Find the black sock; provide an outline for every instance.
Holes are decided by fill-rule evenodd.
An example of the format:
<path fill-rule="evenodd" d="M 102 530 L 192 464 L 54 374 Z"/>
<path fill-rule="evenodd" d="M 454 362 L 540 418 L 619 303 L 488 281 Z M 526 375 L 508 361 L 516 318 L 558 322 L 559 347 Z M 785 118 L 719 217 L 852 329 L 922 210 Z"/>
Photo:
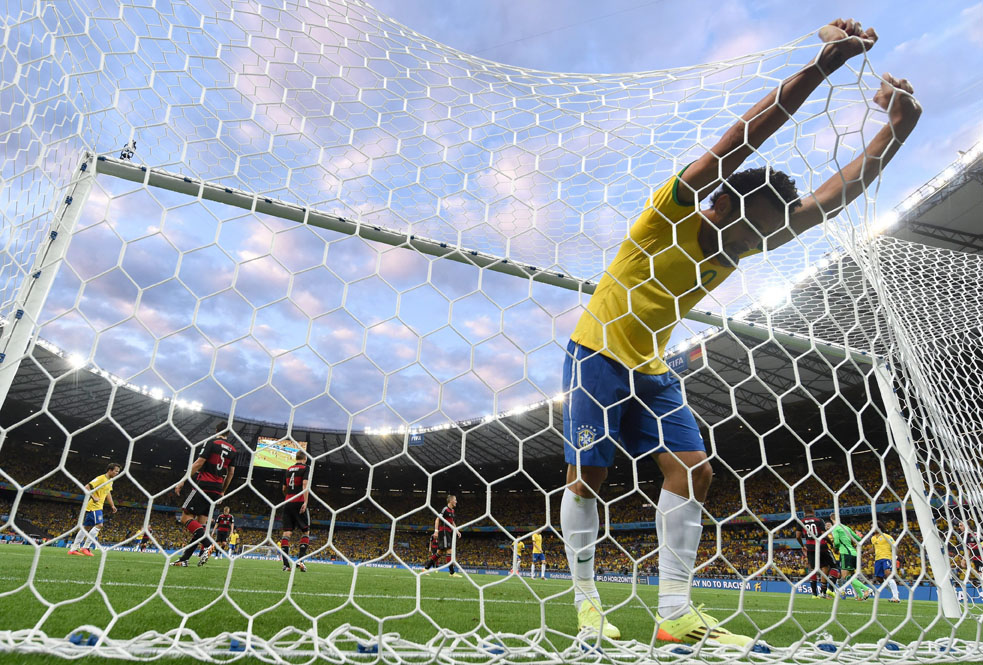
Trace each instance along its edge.
<path fill-rule="evenodd" d="M 812 593 L 814 596 L 818 595 L 818 587 L 816 579 L 812 579 L 811 582 L 811 587 Z"/>
<path fill-rule="evenodd" d="M 282 554 L 281 556 L 284 566 L 290 566 L 290 560 L 288 556 L 290 545 L 286 541 L 282 541 L 281 544 Z"/>
<path fill-rule="evenodd" d="M 194 553 L 195 549 L 199 546 L 200 539 L 204 537 L 205 530 L 203 526 L 194 532 L 190 543 L 182 554 L 180 561 L 187 562 Z"/>

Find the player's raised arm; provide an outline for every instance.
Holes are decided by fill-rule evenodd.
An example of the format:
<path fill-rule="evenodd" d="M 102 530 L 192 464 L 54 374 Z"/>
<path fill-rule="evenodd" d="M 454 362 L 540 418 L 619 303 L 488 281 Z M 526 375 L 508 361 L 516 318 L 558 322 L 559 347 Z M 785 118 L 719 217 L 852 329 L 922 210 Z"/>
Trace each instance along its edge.
<path fill-rule="evenodd" d="M 786 122 L 825 78 L 852 57 L 870 49 L 878 39 L 873 27 L 862 31 L 860 23 L 850 19 L 837 19 L 820 30 L 819 36 L 826 43 L 819 55 L 814 61 L 784 81 L 743 115 L 717 142 L 711 149 L 686 169 L 680 180 L 685 186 L 678 189 L 679 202 L 690 204 L 701 200 L 737 170 L 747 157 Z"/>
<path fill-rule="evenodd" d="M 864 152 L 836 174 L 823 183 L 813 195 L 803 200 L 803 205 L 791 213 L 788 228 L 782 230 L 768 238 L 768 247 L 773 248 L 793 238 L 793 233 L 798 234 L 837 215 L 869 186 L 891 160 L 914 129 L 922 112 L 922 108 L 913 96 L 913 89 L 907 79 L 898 79 L 885 72 L 878 92 L 874 95 L 874 102 L 888 113 L 888 122 L 865 147 Z"/>

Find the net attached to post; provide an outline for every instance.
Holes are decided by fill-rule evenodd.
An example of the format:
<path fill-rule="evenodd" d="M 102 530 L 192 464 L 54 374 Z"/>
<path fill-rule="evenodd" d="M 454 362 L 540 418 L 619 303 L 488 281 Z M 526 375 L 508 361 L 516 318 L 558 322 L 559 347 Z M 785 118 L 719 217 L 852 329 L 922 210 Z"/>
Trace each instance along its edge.
<path fill-rule="evenodd" d="M 736 60 L 665 71 L 604 75 L 535 72 L 474 58 L 422 37 L 358 2 L 261 5 L 177 3 L 147 7 L 109 2 L 26 3 L 6 9 L 0 71 L 0 212 L 3 221 L 0 473 L 4 520 L 0 589 L 3 650 L 134 659 L 167 654 L 217 661 L 245 653 L 270 661 L 568 662 L 597 659 L 595 643 L 577 632 L 559 526 L 563 348 L 582 307 L 653 187 L 688 164 L 765 93 L 816 56 L 815 36 Z M 756 654 L 654 641 L 656 546 L 652 510 L 660 481 L 652 465 L 620 455 L 602 504 L 598 584 L 626 640 L 603 644 L 604 656 L 618 662 L 772 660 L 785 662 L 966 660 L 974 657 L 973 571 L 965 538 L 954 537 L 957 519 L 979 524 L 975 336 L 981 311 L 969 280 L 975 258 L 859 234 L 874 203 L 870 193 L 827 228 L 747 264 L 680 325 L 673 360 L 717 471 L 694 582 L 715 614 L 768 647 Z M 838 600 L 801 608 L 813 573 L 794 551 L 795 510 L 806 503 L 891 530 L 905 566 L 897 576 L 910 613 L 890 605 Z M 828 80 L 750 164 L 783 169 L 808 193 L 863 149 L 862 137 L 884 120 L 869 101 L 879 83 L 863 60 Z M 169 569 L 189 538 L 175 521 L 194 481 L 176 498 L 173 491 L 219 424 L 236 450 L 236 473 L 222 501 L 208 508 L 208 530 L 225 505 L 236 515 L 236 543 L 220 541 L 206 566 Z M 308 571 L 298 570 L 299 529 L 285 539 L 283 469 L 299 449 L 312 458 Z M 421 574 L 435 520 L 449 491 L 458 493 L 461 538 L 450 549 L 464 580 Z M 68 558 L 65 547 L 88 526 L 84 512 L 108 463 L 122 464 L 100 532 L 82 542 L 95 556 Z M 548 580 L 510 575 L 514 543 L 544 533 Z M 938 581 L 955 582 L 964 600 L 943 618 Z M 896 387 L 904 426 L 891 427 L 884 381 Z M 927 502 L 907 489 L 913 478 L 926 478 Z M 946 578 L 931 562 L 967 566 Z M 937 300 L 948 297 L 951 311 L 934 319 Z M 966 398 L 952 395 L 953 372 Z"/>

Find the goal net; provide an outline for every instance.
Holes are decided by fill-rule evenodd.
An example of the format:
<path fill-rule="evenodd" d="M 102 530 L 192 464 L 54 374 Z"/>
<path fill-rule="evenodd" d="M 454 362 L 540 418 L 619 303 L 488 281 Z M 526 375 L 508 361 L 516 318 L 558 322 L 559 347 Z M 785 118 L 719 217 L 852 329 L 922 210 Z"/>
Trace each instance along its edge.
<path fill-rule="evenodd" d="M 184 655 L 207 661 L 253 656 L 268 662 L 595 662 L 599 656 L 618 662 L 878 662 L 973 661 L 979 650 L 980 432 L 980 257 L 882 237 L 873 187 L 838 216 L 781 248 L 750 259 L 677 325 L 666 358 L 699 425 L 716 476 L 704 513 L 692 594 L 726 629 L 753 637 L 754 649 L 656 640 L 659 546 L 654 523 L 662 478 L 653 460 L 618 449 L 600 500 L 595 576 L 607 618 L 623 628 L 619 641 L 579 631 L 559 515 L 564 479 L 562 366 L 572 328 L 653 189 L 698 157 L 750 107 L 819 52 L 816 34 L 744 58 L 672 70 L 603 75 L 535 72 L 468 56 L 415 33 L 360 2 L 132 4 L 37 0 L 5 8 L 0 66 L 0 206 L 4 244 L 0 260 L 0 651 L 139 659 Z M 871 99 L 881 82 L 859 57 L 822 84 L 786 125 L 745 163 L 785 171 L 806 196 L 856 156 L 886 117 Z M 206 554 L 174 567 L 192 538 L 178 518 L 200 480 L 187 472 L 218 431 L 234 448 L 234 474 L 221 501 L 206 507 Z M 857 574 L 837 578 L 804 557 L 797 540 L 806 507 L 859 533 Z M 286 473 L 301 449 L 309 458 L 308 534 L 287 514 Z M 431 537 L 450 493 L 458 500 L 448 554 L 431 559 Z M 891 570 L 879 584 L 872 541 L 878 531 L 893 537 Z M 225 507 L 235 519 L 227 535 L 213 531 Z M 812 580 L 836 598 L 812 601 Z M 101 476 L 119 463 L 108 498 Z M 866 584 L 875 596 L 862 604 L 854 593 Z M 97 504 L 105 522 L 92 529 Z"/>

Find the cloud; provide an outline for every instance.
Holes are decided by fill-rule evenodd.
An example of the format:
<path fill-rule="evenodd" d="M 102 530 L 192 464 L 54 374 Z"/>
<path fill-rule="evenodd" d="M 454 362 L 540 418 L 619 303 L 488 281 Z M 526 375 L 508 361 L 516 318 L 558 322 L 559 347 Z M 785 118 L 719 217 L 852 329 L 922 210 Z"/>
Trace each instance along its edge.
<path fill-rule="evenodd" d="M 380 9 L 457 48 L 511 63 L 464 75 L 457 54 L 445 52 L 403 76 L 401 57 L 371 59 L 378 71 L 365 71 L 366 53 L 382 52 L 373 39 L 323 57 L 315 64 L 277 66 L 273 82 L 259 76 L 267 64 L 249 48 L 234 48 L 207 70 L 193 69 L 185 79 L 209 85 L 201 115 L 180 114 L 167 135 L 147 126 L 141 157 L 259 192 L 266 191 L 371 223 L 430 231 L 441 239 L 499 253 L 506 251 L 545 267 L 554 262 L 573 274 L 595 275 L 611 257 L 637 207 L 634 197 L 697 143 L 696 129 L 722 101 L 694 96 L 700 84 L 736 88 L 746 74 L 728 71 L 716 78 L 684 80 L 672 94 L 693 102 L 680 119 L 654 104 L 631 118 L 621 105 L 624 82 L 660 94 L 669 77 L 571 77 L 556 84 L 536 75 L 524 81 L 515 65 L 555 71 L 646 71 L 685 66 L 774 47 L 851 8 L 845 2 L 813 6 L 739 2 L 641 3 L 636 0 L 570 4 L 560 13 L 553 2 L 450 3 L 439 12 L 412 0 L 378 0 Z M 138 372 L 149 342 L 134 321 L 115 325 L 135 312 L 160 342 L 155 367 L 174 385 L 201 377 L 210 368 L 212 345 L 192 331 L 166 336 L 192 321 L 220 347 L 215 376 L 240 395 L 269 382 L 271 355 L 300 345 L 313 318 L 309 343 L 326 361 L 302 350 L 276 357 L 273 382 L 294 404 L 318 392 L 327 380 L 348 409 L 383 414 L 380 376 L 389 371 L 386 400 L 404 418 L 472 417 L 557 385 L 563 345 L 583 310 L 576 294 L 534 285 L 534 298 L 548 313 L 520 306 L 504 330 L 528 355 L 506 345 L 471 346 L 500 332 L 503 308 L 526 299 L 527 281 L 484 275 L 485 298 L 469 296 L 478 289 L 478 270 L 323 231 L 307 231 L 279 220 L 158 193 L 149 196 L 135 185 L 100 178 L 84 211 L 67 260 L 86 283 L 64 270 L 57 280 L 45 316 L 66 313 L 44 329 L 61 346 L 85 351 L 96 341 L 81 312 L 98 328 L 112 327 L 98 339 L 99 358 L 111 371 Z M 927 109 L 921 125 L 885 176 L 879 197 L 886 203 L 925 181 L 979 135 L 982 4 L 955 13 L 926 4 L 899 12 L 891 5 L 864 7 L 883 36 L 871 57 L 875 64 L 912 79 Z M 181 278 L 193 295 L 172 281 L 162 288 L 140 291 L 116 269 L 120 234 L 130 239 L 158 229 L 181 253 Z M 130 245 L 123 267 L 144 288 L 170 273 L 172 249 Z M 706 305 L 736 302 L 775 272 L 765 266 L 723 286 Z M 266 388 L 242 403 L 255 415 L 284 420 L 285 403 Z M 810 166 L 834 144 L 825 116 L 823 128 L 809 130 Z M 547 239 L 529 233 L 533 217 L 559 193 L 567 209 L 537 228 Z M 228 399 L 215 380 L 189 390 L 214 408 L 228 408 Z M 345 425 L 349 417 L 331 406 L 301 412 L 319 423 Z M 178 46 L 182 51 L 215 53 L 215 44 L 200 36 Z M 319 37 L 290 34 L 294 47 L 320 54 Z M 773 82 L 758 78 L 735 104 L 749 104 Z M 330 315 L 348 294 L 347 308 L 364 323 L 383 321 L 368 332 L 348 315 Z M 452 75 L 472 108 L 450 100 L 445 78 Z M 215 241 L 240 264 L 235 291 L 209 295 L 231 286 L 233 263 L 212 245 Z M 261 306 L 289 295 L 304 314 Z M 424 168 L 444 159 L 454 162 L 453 172 Z M 775 270 L 800 266 L 798 258 L 778 259 Z M 422 282 L 432 295 L 415 297 L 409 291 Z M 533 97 L 529 82 L 541 83 L 542 98 Z M 491 82 L 505 94 L 482 96 Z M 399 300 L 403 324 L 392 321 Z M 440 330 L 420 340 L 416 331 Z M 557 251 L 557 238 L 572 238 Z M 554 110 L 561 96 L 568 108 Z"/>

